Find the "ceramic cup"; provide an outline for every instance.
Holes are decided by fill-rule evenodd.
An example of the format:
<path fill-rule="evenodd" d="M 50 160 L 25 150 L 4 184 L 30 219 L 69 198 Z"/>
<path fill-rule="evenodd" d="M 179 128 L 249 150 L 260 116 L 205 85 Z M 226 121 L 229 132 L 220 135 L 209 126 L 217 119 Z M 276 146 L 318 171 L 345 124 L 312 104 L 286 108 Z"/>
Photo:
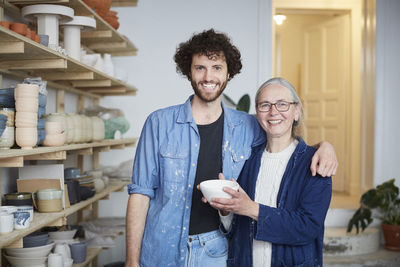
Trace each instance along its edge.
<path fill-rule="evenodd" d="M 31 149 L 36 145 L 37 141 L 37 129 L 36 127 L 28 128 L 18 128 L 17 126 L 16 131 L 16 143 L 23 149 Z"/>
<path fill-rule="evenodd" d="M 29 212 L 17 211 L 13 213 L 14 217 L 14 229 L 25 229 L 29 227 L 30 225 L 30 214 Z"/>
<path fill-rule="evenodd" d="M 39 90 L 39 86 L 34 84 L 18 84 L 16 88 L 15 89 L 14 95 L 15 99 L 20 98 L 33 98 L 38 99 Z"/>
<path fill-rule="evenodd" d="M 62 243 L 58 243 L 56 244 L 54 249 L 54 253 L 58 253 L 58 254 L 62 255 L 62 263 L 70 258 L 71 258 L 71 252 L 70 248 L 67 243 L 63 242 Z"/>
<path fill-rule="evenodd" d="M 25 205 L 21 206 L 17 206 L 16 209 L 17 211 L 22 212 L 29 212 L 30 216 L 29 218 L 30 222 L 32 222 L 34 214 L 34 210 L 33 206 L 28 205 Z"/>
<path fill-rule="evenodd" d="M 17 206 L 13 206 L 9 205 L 10 206 L 0 206 L 0 212 L 2 212 L 11 213 L 9 214 L 16 212 L 18 208 Z"/>
<path fill-rule="evenodd" d="M 12 213 L 4 212 L 0 212 L 0 234 L 4 234 L 12 232 L 14 228 L 14 217 Z"/>
<path fill-rule="evenodd" d="M 15 107 L 17 112 L 33 112 L 37 114 L 39 105 L 38 98 L 21 97 L 17 97 L 19 98 L 16 98 Z"/>
<path fill-rule="evenodd" d="M 38 119 L 38 114 L 35 112 L 23 112 L 17 111 L 16 114 L 15 124 L 17 128 L 35 128 L 37 127 Z"/>
<path fill-rule="evenodd" d="M 62 123 L 59 121 L 46 121 L 45 124 L 45 128 L 46 134 L 51 135 L 57 134 L 61 134 L 64 130 L 63 129 Z"/>
<path fill-rule="evenodd" d="M 54 189 L 50 188 L 48 189 L 46 189 L 38 190 L 36 194 L 38 199 L 41 200 L 62 199 L 62 190 L 58 189 Z"/>
<path fill-rule="evenodd" d="M 69 245 L 71 250 L 71 256 L 73 260 L 74 263 L 80 263 L 85 261 L 86 259 L 86 254 L 87 244 L 84 242 L 80 242 L 78 243 L 74 243 Z"/>
<path fill-rule="evenodd" d="M 63 256 L 61 254 L 57 253 L 50 253 L 48 256 L 48 267 L 59 267 L 63 266 Z"/>

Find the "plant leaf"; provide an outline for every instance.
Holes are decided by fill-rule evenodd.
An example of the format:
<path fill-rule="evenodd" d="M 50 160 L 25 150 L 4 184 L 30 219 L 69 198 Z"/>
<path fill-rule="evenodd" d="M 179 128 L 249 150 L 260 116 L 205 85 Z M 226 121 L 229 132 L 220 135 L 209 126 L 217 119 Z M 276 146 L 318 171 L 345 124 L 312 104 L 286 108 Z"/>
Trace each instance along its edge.
<path fill-rule="evenodd" d="M 250 97 L 247 93 L 240 98 L 240 99 L 237 105 L 237 110 L 243 111 L 247 113 L 249 112 L 250 106 Z"/>

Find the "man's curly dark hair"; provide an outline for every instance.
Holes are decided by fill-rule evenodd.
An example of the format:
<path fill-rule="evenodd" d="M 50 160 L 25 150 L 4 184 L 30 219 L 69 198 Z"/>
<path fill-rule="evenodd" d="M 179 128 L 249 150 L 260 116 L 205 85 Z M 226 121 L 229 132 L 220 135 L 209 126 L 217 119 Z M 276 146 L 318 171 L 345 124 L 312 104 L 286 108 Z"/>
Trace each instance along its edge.
<path fill-rule="evenodd" d="M 231 43 L 230 38 L 226 34 L 214 31 L 214 29 L 210 29 L 194 35 L 188 41 L 180 44 L 176 51 L 174 58 L 177 65 L 176 68 L 177 72 L 185 76 L 191 81 L 191 67 L 193 55 L 198 54 L 209 56 L 209 58 L 213 56 L 218 55 L 218 57 L 222 51 L 227 64 L 229 76 L 228 80 L 232 79 L 236 74 L 240 73 L 242 66 L 241 59 L 241 55 L 238 49 Z"/>

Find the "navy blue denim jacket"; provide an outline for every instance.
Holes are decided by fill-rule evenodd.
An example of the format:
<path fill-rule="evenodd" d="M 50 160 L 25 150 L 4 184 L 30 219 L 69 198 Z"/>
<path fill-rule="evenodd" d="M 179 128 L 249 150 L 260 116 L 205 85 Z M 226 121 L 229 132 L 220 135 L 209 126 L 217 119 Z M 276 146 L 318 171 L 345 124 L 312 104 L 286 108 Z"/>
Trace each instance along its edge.
<path fill-rule="evenodd" d="M 136 152 L 132 177 L 132 184 L 128 185 L 128 194 L 138 193 L 149 196 L 150 202 L 142 244 L 140 266 L 183 266 L 185 257 L 188 233 L 192 196 L 192 190 L 196 190 L 194 183 L 200 143 L 200 139 L 197 126 L 193 118 L 190 103 L 192 96 L 184 104 L 170 107 L 153 112 L 147 119 L 143 128 Z M 238 177 L 245 162 L 251 154 L 251 147 L 264 142 L 266 138 L 255 117 L 242 112 L 227 108 L 222 104 L 224 111 L 224 125 L 222 151 L 223 173 L 228 179 Z"/>
<path fill-rule="evenodd" d="M 232 238 L 228 255 L 228 266 L 252 267 L 252 256 L 253 239 L 272 242 L 272 255 L 271 266 L 322 266 L 322 255 L 324 228 L 324 222 L 331 198 L 332 186 L 332 178 L 323 178 L 319 176 L 312 177 L 310 170 L 311 159 L 316 149 L 307 145 L 301 138 L 287 165 L 279 190 L 277 201 L 277 209 L 260 204 L 258 222 L 246 216 L 235 215 L 233 220 L 230 234 Z M 243 189 L 247 192 L 250 198 L 254 200 L 255 190 L 262 155 L 266 145 L 265 143 L 254 148 L 250 157 L 246 163 L 238 180 Z"/>

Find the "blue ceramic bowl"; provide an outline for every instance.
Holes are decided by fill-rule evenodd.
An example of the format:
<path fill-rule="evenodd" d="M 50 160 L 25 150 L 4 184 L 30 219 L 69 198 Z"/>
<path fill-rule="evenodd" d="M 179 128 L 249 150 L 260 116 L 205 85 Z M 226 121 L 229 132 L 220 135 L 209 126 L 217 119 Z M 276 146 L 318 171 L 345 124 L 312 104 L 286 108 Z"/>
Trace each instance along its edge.
<path fill-rule="evenodd" d="M 43 94 L 41 94 L 39 93 L 38 99 L 39 107 L 46 107 L 47 100 L 47 96 Z"/>

